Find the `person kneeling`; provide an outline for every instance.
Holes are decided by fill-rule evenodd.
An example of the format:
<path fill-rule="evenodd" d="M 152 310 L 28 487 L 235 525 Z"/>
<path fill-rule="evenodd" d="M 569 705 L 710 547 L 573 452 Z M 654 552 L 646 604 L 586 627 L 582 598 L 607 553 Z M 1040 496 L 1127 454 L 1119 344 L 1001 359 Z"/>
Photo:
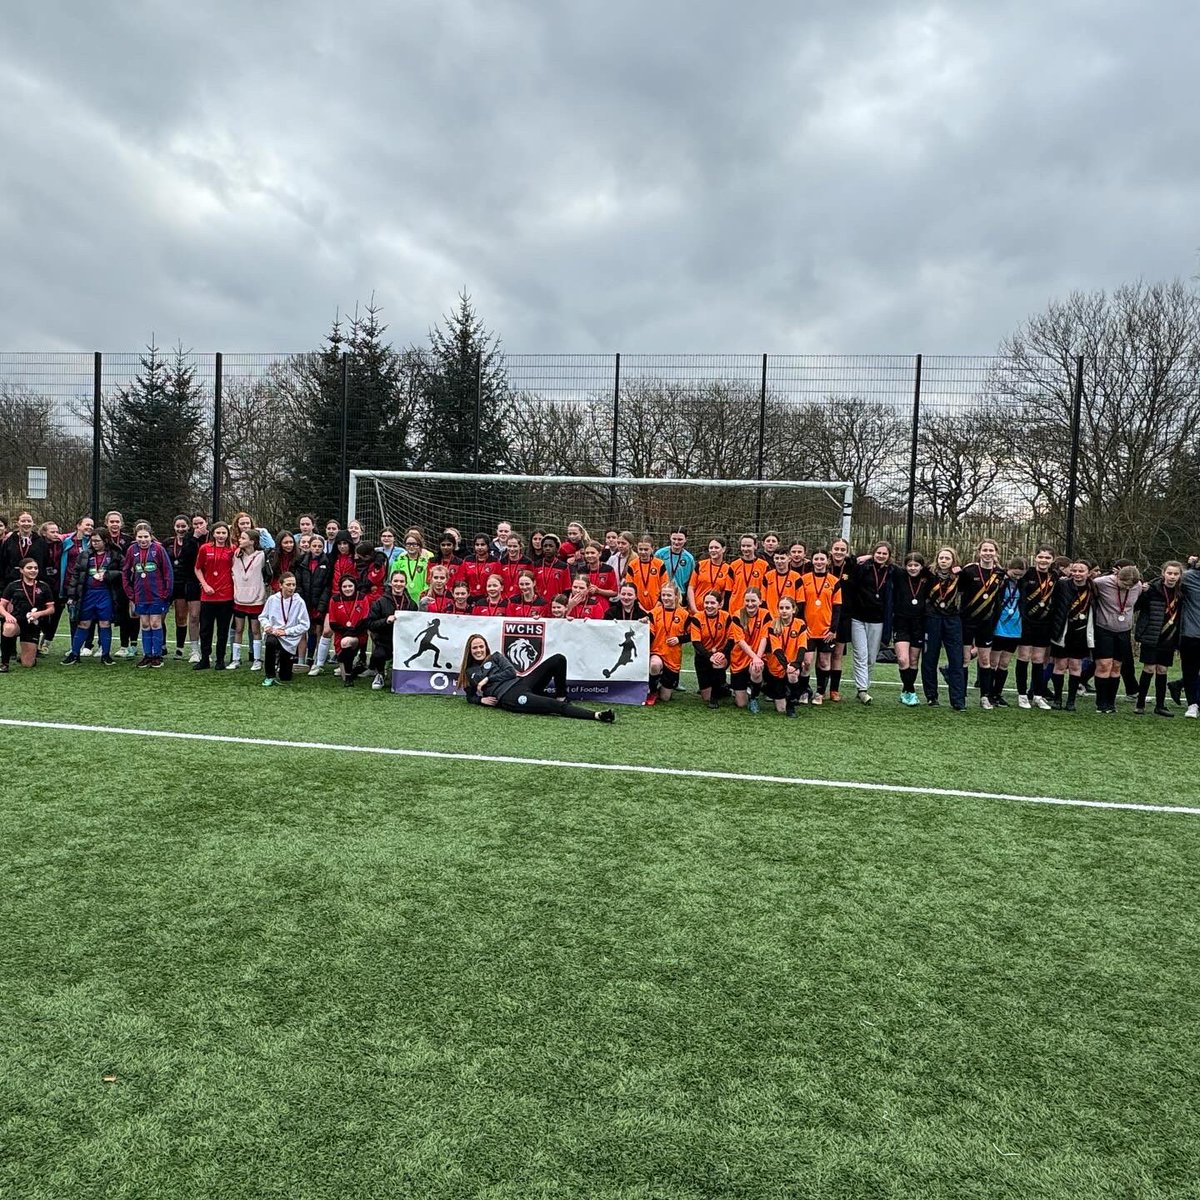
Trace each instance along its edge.
<path fill-rule="evenodd" d="M 306 604 L 297 594 L 297 578 L 288 571 L 279 578 L 279 590 L 268 598 L 261 615 L 261 629 L 264 636 L 265 677 L 263 687 L 274 686 L 278 682 L 292 682 L 293 667 L 298 650 L 310 627 L 310 620 Z"/>
<path fill-rule="evenodd" d="M 467 640 L 459 677 L 459 685 L 466 694 L 468 702 L 488 707 L 499 707 L 510 712 L 537 715 L 552 715 L 612 723 L 615 718 L 612 710 L 595 711 L 572 703 L 566 699 L 566 658 L 560 654 L 552 655 L 522 678 L 513 664 L 502 652 L 491 650 L 484 636 L 476 634 Z M 546 689 L 552 681 L 554 686 L 554 699 L 547 695 Z"/>

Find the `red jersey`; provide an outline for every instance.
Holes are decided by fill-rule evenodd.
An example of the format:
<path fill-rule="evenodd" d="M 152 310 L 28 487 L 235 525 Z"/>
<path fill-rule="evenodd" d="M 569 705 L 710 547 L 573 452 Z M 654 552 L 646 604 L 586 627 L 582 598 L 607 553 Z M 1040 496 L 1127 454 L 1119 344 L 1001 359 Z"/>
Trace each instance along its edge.
<path fill-rule="evenodd" d="M 550 600 L 559 593 L 569 593 L 572 577 L 569 567 L 561 558 L 550 564 L 542 563 L 533 568 L 537 584 L 536 589 L 538 594 Z"/>
<path fill-rule="evenodd" d="M 494 574 L 499 574 L 498 564 L 490 560 L 481 562 L 476 559 L 463 562 L 460 569 L 459 578 L 467 583 L 472 601 L 482 600 L 486 595 L 486 584 L 489 577 Z"/>
<path fill-rule="evenodd" d="M 568 606 L 567 617 L 574 619 L 603 619 L 608 611 L 608 603 L 601 596 L 588 599 L 574 607 Z"/>
<path fill-rule="evenodd" d="M 615 571 L 606 564 L 601 564 L 596 571 L 589 571 L 585 573 L 590 584 L 614 595 L 618 589 L 618 582 Z M 612 597 L 601 597 L 606 600 Z"/>
<path fill-rule="evenodd" d="M 507 615 L 507 604 L 503 601 L 497 605 L 493 605 L 486 600 L 475 604 L 472 610 L 472 615 L 479 616 L 502 616 Z"/>
<path fill-rule="evenodd" d="M 536 618 L 543 617 L 548 610 L 548 603 L 539 596 L 535 596 L 533 600 L 527 603 L 518 595 L 510 598 L 507 602 L 505 609 L 505 615 L 509 617 L 522 618 Z"/>
<path fill-rule="evenodd" d="M 202 600 L 212 602 L 233 602 L 233 580 L 232 565 L 235 552 L 235 548 L 229 545 L 218 546 L 211 542 L 205 542 L 197 552 L 196 571 L 198 575 L 202 574 L 208 585 L 214 589 L 212 593 L 202 592 Z"/>
<path fill-rule="evenodd" d="M 335 654 L 340 652 L 342 639 L 346 636 L 364 636 L 366 629 L 366 624 L 370 606 L 370 601 L 365 595 L 349 600 L 339 596 L 331 601 L 328 616 L 330 627 L 333 634 Z"/>
<path fill-rule="evenodd" d="M 507 556 L 495 565 L 495 573 L 499 574 L 503 581 L 506 595 L 515 595 L 519 590 L 518 578 L 521 572 L 531 569 L 532 564 L 522 557 L 513 563 Z"/>
<path fill-rule="evenodd" d="M 433 559 L 429 561 L 426 573 L 428 579 L 434 567 L 443 567 L 447 573 L 447 592 L 452 593 L 454 583 L 461 577 L 463 561 L 456 556 L 448 560 L 444 559 Z"/>
<path fill-rule="evenodd" d="M 453 598 L 448 592 L 439 597 L 435 597 L 432 593 L 428 593 L 422 599 L 420 606 L 423 611 L 434 613 L 447 613 L 453 611 Z"/>

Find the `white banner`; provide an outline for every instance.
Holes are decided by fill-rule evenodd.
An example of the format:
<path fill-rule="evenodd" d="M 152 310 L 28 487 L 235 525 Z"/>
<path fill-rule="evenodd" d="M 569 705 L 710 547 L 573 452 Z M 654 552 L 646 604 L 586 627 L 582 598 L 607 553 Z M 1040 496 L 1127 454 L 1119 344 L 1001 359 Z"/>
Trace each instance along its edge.
<path fill-rule="evenodd" d="M 647 693 L 649 654 L 649 628 L 644 623 L 585 619 L 519 618 L 399 612 L 394 627 L 392 686 L 393 692 L 462 695 L 457 682 L 468 637 L 481 633 L 492 650 L 502 650 L 523 675 L 553 654 L 563 654 L 567 660 L 568 692 L 575 699 L 641 704 Z"/>

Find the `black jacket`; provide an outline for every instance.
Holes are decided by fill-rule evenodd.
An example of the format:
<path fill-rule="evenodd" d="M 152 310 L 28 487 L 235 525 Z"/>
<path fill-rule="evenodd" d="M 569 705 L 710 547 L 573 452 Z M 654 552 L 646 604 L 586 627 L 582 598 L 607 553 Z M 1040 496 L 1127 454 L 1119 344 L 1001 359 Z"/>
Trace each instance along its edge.
<path fill-rule="evenodd" d="M 310 614 L 322 615 L 327 611 L 330 597 L 330 565 L 325 555 L 309 553 L 301 556 L 293 569 L 297 582 L 297 590 Z M 311 566 L 315 559 L 316 566 Z"/>
<path fill-rule="evenodd" d="M 123 590 L 123 562 L 119 553 L 111 549 L 107 549 L 100 554 L 105 563 L 105 582 L 112 596 L 115 608 L 120 612 L 122 603 L 128 603 Z M 71 578 L 68 582 L 67 595 L 70 602 L 77 604 L 81 602 L 88 586 L 88 574 L 93 559 L 97 557 L 91 550 L 81 553 L 77 556 Z"/>
<path fill-rule="evenodd" d="M 20 547 L 21 539 L 15 529 L 0 547 L 0 586 L 17 581 L 20 577 L 19 565 L 23 557 L 33 558 L 39 565 L 38 580 L 46 584 L 55 596 L 59 595 L 58 555 L 59 543 L 51 543 L 34 532 L 26 553 L 22 554 Z"/>
<path fill-rule="evenodd" d="M 368 616 L 368 628 L 376 643 L 385 643 L 391 636 L 391 626 L 388 619 L 398 611 L 416 611 L 417 606 L 413 603 L 407 592 L 402 593 L 398 601 L 389 591 L 372 602 Z"/>
<path fill-rule="evenodd" d="M 489 681 L 484 694 L 499 699 L 520 683 L 520 678 L 515 667 L 503 653 L 493 650 L 483 662 L 472 662 L 468 667 L 466 673 L 466 694 L 469 702 L 479 704 L 482 699 L 478 693 L 477 687 L 480 680 L 487 677 Z"/>

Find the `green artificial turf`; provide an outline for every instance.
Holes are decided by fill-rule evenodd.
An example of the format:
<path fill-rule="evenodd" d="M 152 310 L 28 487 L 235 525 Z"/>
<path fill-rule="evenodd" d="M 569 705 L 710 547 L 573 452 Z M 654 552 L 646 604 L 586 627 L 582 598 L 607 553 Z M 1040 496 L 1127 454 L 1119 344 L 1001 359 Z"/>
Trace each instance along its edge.
<path fill-rule="evenodd" d="M 1195 985 L 1200 818 L 927 796 L 8 728 L 0 833 L 6 861 L 0 916 L 0 1197 L 1193 1197 L 1200 1172 L 1200 1006 Z M 0 678 L 2 717 L 609 763 L 639 763 L 1126 801 L 1195 803 L 1187 773 L 1194 723 L 1078 714 L 903 709 L 883 686 L 871 707 L 828 705 L 794 720 L 704 709 L 693 694 L 652 710 L 620 709 L 616 726 L 525 720 L 440 698 L 401 698 L 307 678 L 267 691 L 250 672 L 194 674 L 178 663 L 155 673 L 89 662 Z"/>

